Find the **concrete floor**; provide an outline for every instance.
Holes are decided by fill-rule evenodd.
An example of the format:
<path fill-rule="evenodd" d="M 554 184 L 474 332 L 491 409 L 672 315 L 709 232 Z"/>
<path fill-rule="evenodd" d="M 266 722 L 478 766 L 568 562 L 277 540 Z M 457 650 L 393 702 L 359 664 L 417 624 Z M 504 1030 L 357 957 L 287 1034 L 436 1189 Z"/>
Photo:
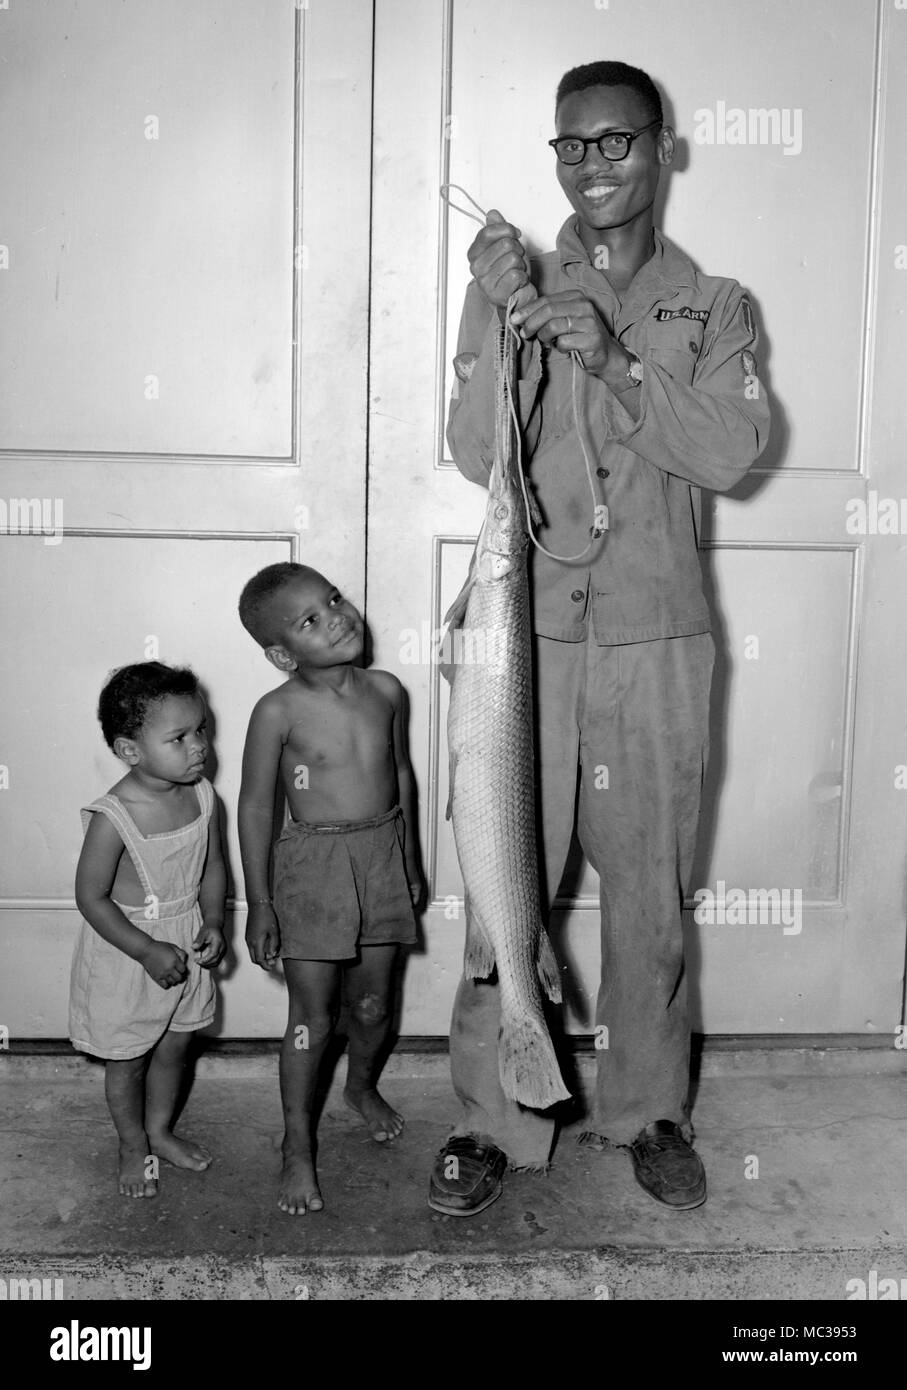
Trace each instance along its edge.
<path fill-rule="evenodd" d="M 576 1145 L 580 1122 L 562 1132 L 549 1176 L 508 1174 L 500 1201 L 469 1221 L 434 1214 L 425 1201 L 430 1164 L 455 1114 L 446 1056 L 396 1054 L 388 1064 L 382 1089 L 408 1120 L 403 1137 L 390 1147 L 375 1145 L 339 1097 L 346 1063 L 340 1061 L 321 1121 L 319 1173 L 326 1206 L 321 1214 L 289 1219 L 274 1203 L 281 1128 L 276 1056 L 201 1058 L 180 1128 L 210 1145 L 217 1159 L 203 1176 L 165 1168 L 156 1201 L 121 1200 L 114 1189 L 114 1135 L 104 1104 L 102 1067 L 82 1057 L 4 1056 L 0 1078 L 0 1162 L 5 1198 L 0 1216 L 0 1278 L 61 1278 L 64 1298 L 163 1299 L 845 1299 L 851 1279 L 907 1279 L 907 1057 L 893 1051 L 799 1051 L 722 1053 L 704 1057 L 694 1118 L 709 1180 L 709 1202 L 694 1212 L 671 1213 L 637 1187 L 626 1154 L 596 1155 Z M 588 1085 L 593 1059 L 579 1059 L 580 1079 Z"/>

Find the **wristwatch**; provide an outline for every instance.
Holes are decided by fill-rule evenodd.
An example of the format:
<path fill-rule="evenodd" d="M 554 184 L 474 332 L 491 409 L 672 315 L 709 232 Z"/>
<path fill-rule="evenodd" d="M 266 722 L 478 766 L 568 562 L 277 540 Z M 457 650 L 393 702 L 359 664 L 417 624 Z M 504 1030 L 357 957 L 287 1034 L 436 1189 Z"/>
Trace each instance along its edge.
<path fill-rule="evenodd" d="M 633 356 L 626 373 L 626 378 L 627 382 L 630 386 L 637 387 L 641 385 L 643 377 L 643 365 L 639 357 Z"/>
<path fill-rule="evenodd" d="M 630 354 L 632 359 L 624 377 L 619 384 L 610 388 L 617 394 L 622 394 L 633 388 L 638 388 L 641 384 L 643 377 L 643 365 L 640 359 L 634 355 Z"/>

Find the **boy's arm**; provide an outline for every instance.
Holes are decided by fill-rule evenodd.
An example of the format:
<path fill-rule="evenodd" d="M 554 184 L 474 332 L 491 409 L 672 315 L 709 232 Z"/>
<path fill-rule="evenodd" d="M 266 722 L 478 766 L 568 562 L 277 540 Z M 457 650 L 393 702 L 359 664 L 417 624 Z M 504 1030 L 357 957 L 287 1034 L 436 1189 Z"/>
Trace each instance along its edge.
<path fill-rule="evenodd" d="M 276 786 L 285 731 L 282 712 L 272 697 L 266 696 L 256 705 L 250 720 L 244 751 L 238 818 L 241 855 L 248 909 L 246 939 L 252 961 L 266 969 L 276 964 L 279 941 L 278 925 L 270 901 L 268 874 Z"/>
<path fill-rule="evenodd" d="M 394 711 L 393 722 L 393 746 L 397 777 L 399 802 L 403 813 L 405 829 L 404 848 L 407 876 L 413 903 L 417 904 L 422 894 L 423 878 L 421 870 L 415 781 L 408 749 L 408 697 L 402 684 L 393 676 L 392 702 Z"/>
<path fill-rule="evenodd" d="M 140 964 L 158 985 L 167 989 L 186 978 L 186 953 L 176 946 L 156 941 L 130 921 L 110 897 L 119 861 L 124 849 L 123 841 L 112 822 L 103 814 L 97 812 L 91 818 L 78 863 L 75 887 L 76 904 L 86 921 L 104 940 Z"/>
<path fill-rule="evenodd" d="M 216 796 L 209 822 L 207 855 L 203 874 L 199 889 L 199 906 L 202 918 L 202 925 L 193 942 L 199 964 L 209 969 L 219 963 L 226 950 L 223 929 L 226 893 L 226 869 L 223 854 L 220 830 L 219 803 Z"/>

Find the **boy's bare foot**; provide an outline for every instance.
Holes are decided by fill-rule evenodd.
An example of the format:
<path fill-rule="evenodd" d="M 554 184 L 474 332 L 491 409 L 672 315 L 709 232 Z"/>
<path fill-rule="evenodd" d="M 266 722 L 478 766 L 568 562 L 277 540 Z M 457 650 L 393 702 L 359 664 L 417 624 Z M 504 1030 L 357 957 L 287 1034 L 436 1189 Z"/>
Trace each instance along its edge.
<path fill-rule="evenodd" d="M 386 1102 L 375 1088 L 360 1090 L 351 1090 L 348 1085 L 344 1092 L 344 1099 L 349 1106 L 362 1116 L 368 1127 L 372 1138 L 379 1144 L 394 1140 L 402 1131 L 405 1123 L 403 1117 Z"/>
<path fill-rule="evenodd" d="M 278 1194 L 278 1207 L 289 1215 L 301 1215 L 307 1212 L 321 1211 L 324 1205 L 319 1188 L 312 1158 L 309 1153 L 285 1153 Z"/>
<path fill-rule="evenodd" d="M 195 1141 L 180 1139 L 169 1131 L 158 1134 L 149 1134 L 149 1143 L 152 1153 L 174 1166 L 200 1172 L 205 1170 L 212 1163 L 212 1155 L 205 1147 Z"/>
<path fill-rule="evenodd" d="M 148 1164 L 150 1156 L 147 1146 L 127 1146 L 121 1142 L 119 1148 L 118 1171 L 118 1190 L 121 1195 L 136 1198 L 155 1198 L 158 1194 L 158 1184 L 156 1179 L 146 1176 L 150 1170 Z"/>

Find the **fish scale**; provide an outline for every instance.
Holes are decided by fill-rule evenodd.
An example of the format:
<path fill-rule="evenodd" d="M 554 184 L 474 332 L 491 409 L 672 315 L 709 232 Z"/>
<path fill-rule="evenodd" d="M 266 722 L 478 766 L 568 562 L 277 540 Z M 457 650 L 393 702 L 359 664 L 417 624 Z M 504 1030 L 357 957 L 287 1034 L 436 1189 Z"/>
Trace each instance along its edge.
<path fill-rule="evenodd" d="M 451 609 L 448 638 L 459 642 L 459 658 L 446 672 L 453 682 L 447 723 L 451 790 L 449 810 L 465 889 L 467 922 L 464 968 L 467 978 L 487 978 L 497 969 L 501 1003 L 499 1070 L 504 1094 L 528 1107 L 543 1108 L 568 1097 L 544 1017 L 540 980 L 551 1000 L 560 1001 L 559 973 L 541 917 L 538 877 L 532 686 L 532 641 L 527 563 L 528 542 L 507 393 L 515 367 L 510 330 L 502 326 L 498 335 L 496 443 L 485 519 L 463 590 Z"/>

